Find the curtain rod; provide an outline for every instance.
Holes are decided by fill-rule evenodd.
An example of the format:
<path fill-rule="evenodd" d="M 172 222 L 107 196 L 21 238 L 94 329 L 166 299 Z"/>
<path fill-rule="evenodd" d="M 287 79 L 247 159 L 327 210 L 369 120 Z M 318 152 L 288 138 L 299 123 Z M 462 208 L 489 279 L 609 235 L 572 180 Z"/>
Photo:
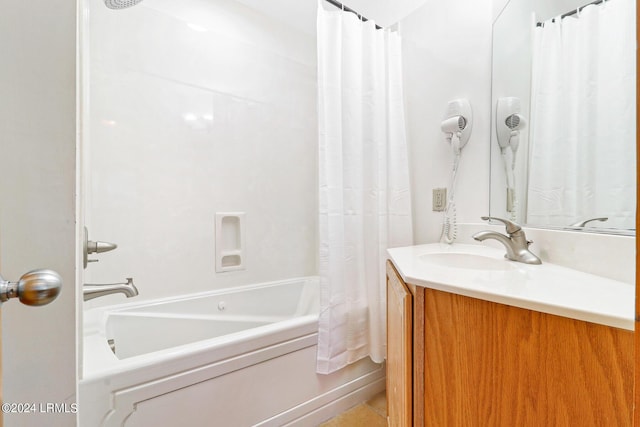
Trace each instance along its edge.
<path fill-rule="evenodd" d="M 325 1 L 342 10 L 353 13 L 363 22 L 365 22 L 369 20 L 369 19 L 352 9 L 339 2 L 335 0 L 325 0 Z M 376 29 L 382 29 L 382 27 L 376 24 L 375 25 Z"/>
<path fill-rule="evenodd" d="M 594 1 L 586 4 L 576 9 L 561 15 L 560 19 L 577 14 L 580 11 L 586 7 L 592 5 L 597 5 L 604 2 L 602 1 L 604 0 L 596 0 Z M 539 22 L 535 25 L 539 27 L 544 25 L 542 24 L 544 23 Z M 554 17 L 553 22 L 555 22 L 555 18 Z"/>

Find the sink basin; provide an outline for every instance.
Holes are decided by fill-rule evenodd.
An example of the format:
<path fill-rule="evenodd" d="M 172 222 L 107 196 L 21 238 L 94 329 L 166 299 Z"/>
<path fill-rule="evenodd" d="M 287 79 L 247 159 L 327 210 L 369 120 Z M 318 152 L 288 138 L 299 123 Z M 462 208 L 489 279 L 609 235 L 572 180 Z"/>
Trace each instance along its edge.
<path fill-rule="evenodd" d="M 420 261 L 430 264 L 445 267 L 467 269 L 501 271 L 511 270 L 516 268 L 512 263 L 505 259 L 499 259 L 475 254 L 463 253 L 428 253 L 418 257 Z"/>

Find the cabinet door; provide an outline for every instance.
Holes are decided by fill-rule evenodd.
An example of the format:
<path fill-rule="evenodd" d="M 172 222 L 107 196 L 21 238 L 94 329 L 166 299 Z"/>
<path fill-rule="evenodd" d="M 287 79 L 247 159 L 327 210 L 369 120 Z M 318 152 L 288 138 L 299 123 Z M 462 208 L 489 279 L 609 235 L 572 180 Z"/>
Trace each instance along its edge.
<path fill-rule="evenodd" d="M 392 427 L 412 427 L 412 295 L 389 261 L 387 267 L 387 391 L 388 425 Z"/>
<path fill-rule="evenodd" d="M 425 371 L 423 404 L 425 416 L 424 426 L 472 426 L 481 425 L 506 427 L 573 426 L 628 426 L 632 425 L 633 362 L 633 332 L 434 290 L 428 288 L 425 293 L 424 367 Z"/>

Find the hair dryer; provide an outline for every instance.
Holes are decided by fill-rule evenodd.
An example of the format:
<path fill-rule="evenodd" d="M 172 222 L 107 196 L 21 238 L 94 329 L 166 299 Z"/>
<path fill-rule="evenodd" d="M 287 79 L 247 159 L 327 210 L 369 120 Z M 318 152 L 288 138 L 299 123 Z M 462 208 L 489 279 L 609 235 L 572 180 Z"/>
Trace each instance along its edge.
<path fill-rule="evenodd" d="M 462 132 L 465 128 L 467 124 L 467 120 L 462 116 L 458 115 L 459 116 L 454 116 L 444 120 L 441 124 L 441 128 L 442 132 L 446 134 L 446 138 L 447 142 L 451 144 L 454 151 L 457 155 L 459 153 L 462 147 L 461 146 L 460 139 L 462 135 Z"/>
<path fill-rule="evenodd" d="M 519 139 L 520 131 L 526 127 L 526 121 L 524 117 L 518 113 L 515 113 L 508 116 L 505 120 L 505 124 L 510 130 L 508 145 L 511 149 L 513 153 L 512 164 L 512 169 L 516 168 L 515 167 L 515 155 L 517 151 L 519 144 Z"/>
<path fill-rule="evenodd" d="M 441 126 L 441 130 L 445 135 L 445 139 L 451 146 L 454 154 L 454 158 L 450 185 L 448 192 L 449 196 L 444 213 L 443 226 L 441 237 L 441 241 L 450 244 L 456 239 L 457 233 L 456 211 L 454 198 L 455 194 L 455 186 L 458 167 L 461 155 L 461 151 L 468 141 L 470 136 L 472 125 L 472 113 L 470 104 L 467 99 L 457 99 L 449 102 Z"/>
<path fill-rule="evenodd" d="M 441 129 L 448 143 L 452 144 L 452 146 L 457 154 L 465 146 L 469 139 L 472 128 L 472 112 L 470 104 L 467 99 L 457 99 L 449 102 L 441 125 Z"/>
<path fill-rule="evenodd" d="M 457 115 L 459 116 L 454 116 L 444 120 L 441 125 L 441 130 L 445 133 L 457 133 L 459 137 L 462 131 L 466 127 L 467 121 L 463 116 Z"/>
<path fill-rule="evenodd" d="M 526 125 L 526 120 L 522 114 L 521 116 L 520 99 L 516 97 L 503 97 L 498 99 L 496 111 L 496 133 L 499 145 L 503 153 L 506 148 L 510 147 L 514 155 L 517 151 L 519 143 L 519 131 L 523 129 Z"/>
<path fill-rule="evenodd" d="M 516 181 L 515 167 L 516 163 L 516 155 L 520 141 L 520 131 L 526 127 L 526 120 L 521 113 L 520 99 L 516 97 L 503 97 L 498 99 L 496 109 L 496 133 L 499 146 L 504 165 L 507 190 L 506 209 L 510 214 L 510 219 L 516 222 L 517 212 Z M 509 160 L 509 154 L 507 148 L 510 148 L 511 154 L 511 159 Z"/>

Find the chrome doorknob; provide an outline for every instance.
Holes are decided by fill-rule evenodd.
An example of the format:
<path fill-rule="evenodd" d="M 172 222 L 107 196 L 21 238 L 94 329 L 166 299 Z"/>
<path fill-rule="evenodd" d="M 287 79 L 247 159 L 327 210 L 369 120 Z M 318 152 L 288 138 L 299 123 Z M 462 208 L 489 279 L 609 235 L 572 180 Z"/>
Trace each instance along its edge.
<path fill-rule="evenodd" d="M 16 297 L 25 305 L 38 306 L 45 305 L 53 301 L 59 295 L 62 284 L 62 278 L 57 272 L 47 269 L 38 269 L 26 273 L 20 278 L 18 282 L 13 282 L 5 281 L 0 275 L 0 303 Z"/>

